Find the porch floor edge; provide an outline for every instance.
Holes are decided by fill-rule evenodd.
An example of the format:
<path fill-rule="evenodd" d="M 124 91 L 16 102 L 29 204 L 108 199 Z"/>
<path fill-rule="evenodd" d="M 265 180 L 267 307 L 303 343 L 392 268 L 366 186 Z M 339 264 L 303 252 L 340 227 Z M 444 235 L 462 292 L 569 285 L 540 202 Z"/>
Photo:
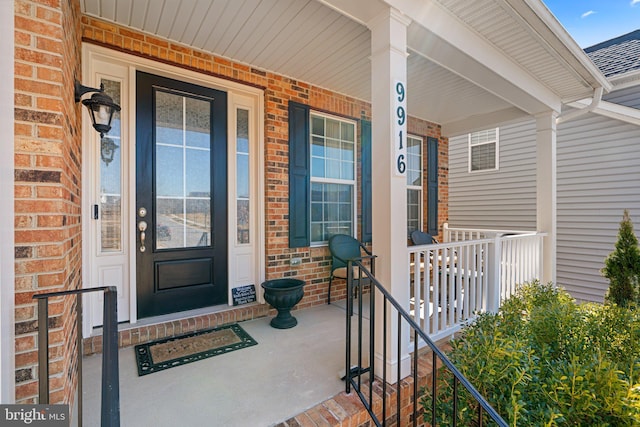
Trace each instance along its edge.
<path fill-rule="evenodd" d="M 196 331 L 213 328 L 227 324 L 252 320 L 267 316 L 276 312 L 267 304 L 254 304 L 240 307 L 231 307 L 219 311 L 215 311 L 194 315 L 189 315 L 176 319 L 142 324 L 119 324 L 118 341 L 118 347 L 122 348 L 145 343 L 164 338 L 169 338 Z M 83 355 L 87 356 L 102 352 L 102 335 L 101 328 L 96 328 L 97 334 L 83 339 Z"/>

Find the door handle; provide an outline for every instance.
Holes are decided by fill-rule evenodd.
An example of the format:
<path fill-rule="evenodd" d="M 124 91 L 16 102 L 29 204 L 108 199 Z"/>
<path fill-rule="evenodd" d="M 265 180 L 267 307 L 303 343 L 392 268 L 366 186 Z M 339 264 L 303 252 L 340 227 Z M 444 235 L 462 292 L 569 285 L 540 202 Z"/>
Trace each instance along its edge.
<path fill-rule="evenodd" d="M 147 225 L 146 221 L 140 221 L 138 224 L 138 229 L 140 232 L 140 252 L 145 252 L 146 248 L 145 245 L 146 233 Z"/>

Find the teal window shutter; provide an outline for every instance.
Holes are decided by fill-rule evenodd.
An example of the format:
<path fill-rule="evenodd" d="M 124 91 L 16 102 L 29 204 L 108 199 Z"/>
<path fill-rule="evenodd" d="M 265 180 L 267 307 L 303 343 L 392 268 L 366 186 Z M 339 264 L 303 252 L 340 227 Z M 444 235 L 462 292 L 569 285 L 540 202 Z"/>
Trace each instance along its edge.
<path fill-rule="evenodd" d="M 293 248 L 310 246 L 310 147 L 309 138 L 310 134 L 309 127 L 309 106 L 289 101 L 289 225 L 289 246 Z"/>
<path fill-rule="evenodd" d="M 372 170 L 371 161 L 372 151 L 371 144 L 372 134 L 370 121 L 361 120 L 361 158 L 362 164 L 361 168 L 362 178 L 362 210 L 361 215 L 362 221 L 361 240 L 368 243 L 372 241 Z"/>
<path fill-rule="evenodd" d="M 427 155 L 428 159 L 427 170 L 427 232 L 434 236 L 438 235 L 438 138 L 428 137 L 427 140 Z"/>

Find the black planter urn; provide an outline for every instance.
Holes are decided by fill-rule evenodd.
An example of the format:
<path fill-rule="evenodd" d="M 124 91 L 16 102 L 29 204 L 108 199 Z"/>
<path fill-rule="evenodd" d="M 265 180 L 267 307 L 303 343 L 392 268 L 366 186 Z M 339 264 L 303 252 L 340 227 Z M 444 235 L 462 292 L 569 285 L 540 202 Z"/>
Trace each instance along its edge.
<path fill-rule="evenodd" d="M 294 327 L 297 323 L 297 319 L 290 314 L 290 310 L 301 300 L 304 294 L 303 288 L 305 284 L 303 280 L 288 278 L 278 279 L 266 281 L 261 284 L 262 288 L 265 290 L 264 297 L 267 302 L 278 311 L 277 316 L 272 319 L 270 323 L 271 326 L 278 329 L 286 329 Z"/>

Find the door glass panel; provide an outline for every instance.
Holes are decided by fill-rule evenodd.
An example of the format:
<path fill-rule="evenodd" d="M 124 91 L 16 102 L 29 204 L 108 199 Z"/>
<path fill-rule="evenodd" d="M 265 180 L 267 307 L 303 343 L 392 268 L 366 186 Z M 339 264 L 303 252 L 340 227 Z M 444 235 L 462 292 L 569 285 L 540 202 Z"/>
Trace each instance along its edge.
<path fill-rule="evenodd" d="M 100 159 L 99 166 L 100 178 L 99 189 L 100 199 L 99 203 L 100 235 L 100 246 L 101 252 L 106 253 L 118 252 L 122 250 L 122 190 L 121 177 L 122 171 L 121 148 L 121 116 L 119 110 L 113 115 L 112 128 L 108 134 L 101 138 L 100 145 Z M 121 83 L 116 81 L 101 79 L 101 83 L 104 84 L 105 93 L 112 97 L 116 104 L 121 105 Z"/>
<path fill-rule="evenodd" d="M 160 91 L 155 91 L 155 133 L 156 137 L 155 152 L 155 183 L 156 193 L 155 240 L 157 249 L 167 249 L 211 246 L 211 135 L 210 131 L 211 119 L 211 101 Z"/>
<path fill-rule="evenodd" d="M 187 146 L 209 149 L 210 145 L 210 131 L 211 127 L 210 102 L 192 98 L 185 98 L 185 104 L 186 140 Z"/>
<path fill-rule="evenodd" d="M 184 183 L 183 166 L 184 162 L 183 155 L 183 148 L 179 147 L 162 145 L 158 143 L 156 146 L 156 192 L 159 197 L 179 197 L 183 195 L 184 187 Z"/>
<path fill-rule="evenodd" d="M 186 159 L 186 170 L 185 177 L 186 193 L 188 197 L 206 197 L 208 200 L 210 193 L 211 182 L 210 175 L 210 163 L 209 150 L 185 149 Z"/>
<path fill-rule="evenodd" d="M 250 190 L 249 177 L 250 179 L 249 160 L 249 111 L 245 109 L 237 109 L 237 127 L 236 160 L 237 203 L 237 244 L 250 244 L 250 230 L 249 226 L 250 220 L 250 205 L 249 200 Z"/>

